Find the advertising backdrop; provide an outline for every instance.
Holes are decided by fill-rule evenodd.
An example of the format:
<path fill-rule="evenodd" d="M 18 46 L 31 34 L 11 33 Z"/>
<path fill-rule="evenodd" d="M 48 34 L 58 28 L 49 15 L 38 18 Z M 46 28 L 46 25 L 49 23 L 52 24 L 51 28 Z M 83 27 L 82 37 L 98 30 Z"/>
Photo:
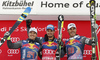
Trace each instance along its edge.
<path fill-rule="evenodd" d="M 30 14 L 35 15 L 56 15 L 60 14 L 67 15 L 89 15 L 90 14 L 89 11 L 90 13 L 89 5 L 89 1 L 91 0 L 0 0 L 0 14 L 19 14 L 24 11 L 25 8 L 29 6 L 33 9 L 32 10 Z M 99 12 L 100 8 L 100 1 L 98 0 L 96 0 L 96 14 L 99 15 L 100 15 L 100 10 Z"/>
<path fill-rule="evenodd" d="M 72 21 L 68 20 L 70 21 L 65 21 L 64 24 L 63 32 L 61 33 L 63 33 L 62 36 L 62 40 L 65 41 L 67 41 L 65 40 L 69 38 L 69 36 L 67 30 L 67 25 L 70 23 L 75 23 L 77 28 L 77 34 L 79 34 L 81 36 L 85 36 L 89 38 L 91 38 L 91 25 L 90 21 Z M 43 36 L 47 33 L 45 32 L 46 30 L 46 26 L 49 24 L 53 24 L 55 27 L 55 37 L 58 38 L 58 29 L 57 31 L 58 24 L 57 20 L 51 20 L 53 21 L 48 20 L 44 21 L 45 20 L 38 21 L 40 20 L 33 20 L 32 25 L 30 26 L 37 28 L 38 32 L 38 37 L 45 37 Z M 0 60 L 20 60 L 20 48 L 18 49 L 9 49 L 7 46 L 7 40 L 0 48 Z M 14 41 L 14 43 L 21 40 L 26 40 L 28 38 L 27 33 L 26 25 L 26 21 L 23 21 L 16 29 L 11 35 L 11 39 L 13 43 Z M 10 28 L 15 24 L 16 20 L 9 20 L 9 21 L 7 20 L 3 21 L 2 19 L 0 22 L 0 41 L 1 39 L 4 35 L 4 34 L 7 30 L 8 32 Z M 84 54 L 83 53 L 84 60 L 91 60 L 92 51 L 91 50 L 91 46 L 85 45 Z M 97 33 L 99 45 L 100 47 L 100 21 L 97 21 L 98 26 L 99 24 L 99 30 L 98 28 Z M 60 59 L 62 60 L 67 60 L 66 55 L 62 58 Z M 97 51 L 96 49 L 96 56 L 98 52 Z M 39 58 L 38 58 L 39 60 L 41 59 Z"/>

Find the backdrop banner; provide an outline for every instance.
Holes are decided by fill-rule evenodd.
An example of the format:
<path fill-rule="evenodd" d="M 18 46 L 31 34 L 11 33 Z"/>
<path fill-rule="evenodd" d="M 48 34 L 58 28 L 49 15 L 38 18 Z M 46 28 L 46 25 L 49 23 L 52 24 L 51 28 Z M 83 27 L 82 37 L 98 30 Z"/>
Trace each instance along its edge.
<path fill-rule="evenodd" d="M 15 14 L 13 15 L 18 14 L 19 14 L 24 11 L 24 9 L 28 6 L 30 6 L 32 9 L 31 14 L 34 15 L 57 15 L 61 14 L 66 15 L 89 15 L 90 14 L 89 3 L 90 0 L 0 0 L 0 14 Z M 98 0 L 96 0 L 96 15 L 100 15 L 100 1 Z"/>
<path fill-rule="evenodd" d="M 79 34 L 81 36 L 86 36 L 87 38 L 91 38 L 91 25 L 90 21 L 65 21 L 64 24 L 64 26 L 62 34 L 62 40 L 65 41 L 67 41 L 65 40 L 69 38 L 69 36 L 67 30 L 67 25 L 70 23 L 75 23 L 77 28 L 77 34 Z M 20 48 L 18 49 L 9 49 L 7 46 L 7 40 L 0 48 L 0 60 L 20 60 Z M 44 36 L 46 33 L 46 26 L 49 24 L 53 24 L 55 28 L 55 37 L 58 38 L 58 32 L 57 27 L 58 29 L 58 24 L 57 20 L 51 21 L 47 20 L 49 21 L 40 20 L 42 21 L 37 20 L 33 20 L 32 25 L 30 26 L 37 28 L 38 32 L 38 37 L 44 37 Z M 23 21 L 16 29 L 11 35 L 11 41 L 14 43 L 21 40 L 26 40 L 28 38 L 26 26 L 26 21 Z M 9 21 L 7 20 L 3 21 L 2 19 L 0 22 L 0 41 L 2 37 L 3 38 L 5 32 L 8 31 L 10 31 L 8 30 L 12 28 L 11 27 L 15 24 L 16 20 L 9 20 Z M 83 54 L 84 60 L 91 60 L 92 51 L 91 49 L 92 47 L 88 45 L 85 45 L 84 52 Z M 97 21 L 98 26 L 99 24 L 99 30 L 98 28 L 97 33 L 99 45 L 100 47 L 100 21 Z M 60 59 L 62 60 L 67 60 L 67 55 L 66 55 L 62 58 Z M 97 53 L 99 52 L 96 52 L 96 55 L 98 55 Z M 39 58 L 38 58 L 39 60 L 41 59 Z M 98 56 L 97 59 L 98 60 Z"/>

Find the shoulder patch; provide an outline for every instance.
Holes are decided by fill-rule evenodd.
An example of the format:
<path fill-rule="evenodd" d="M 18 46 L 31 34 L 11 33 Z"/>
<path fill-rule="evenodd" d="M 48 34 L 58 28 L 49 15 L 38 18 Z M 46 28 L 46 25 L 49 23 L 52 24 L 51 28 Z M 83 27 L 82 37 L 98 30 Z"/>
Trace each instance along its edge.
<path fill-rule="evenodd" d="M 44 39 L 42 38 L 44 37 L 40 37 L 40 40 Z"/>
<path fill-rule="evenodd" d="M 69 41 L 69 39 L 66 39 L 66 41 Z"/>
<path fill-rule="evenodd" d="M 37 42 L 35 43 L 39 45 L 39 43 Z"/>
<path fill-rule="evenodd" d="M 88 44 L 90 40 L 89 38 L 86 38 L 85 43 L 87 43 Z"/>
<path fill-rule="evenodd" d="M 82 37 L 81 35 L 81 39 L 84 40 L 87 38 L 83 36 Z"/>
<path fill-rule="evenodd" d="M 23 40 L 23 42 L 28 42 L 25 40 Z"/>

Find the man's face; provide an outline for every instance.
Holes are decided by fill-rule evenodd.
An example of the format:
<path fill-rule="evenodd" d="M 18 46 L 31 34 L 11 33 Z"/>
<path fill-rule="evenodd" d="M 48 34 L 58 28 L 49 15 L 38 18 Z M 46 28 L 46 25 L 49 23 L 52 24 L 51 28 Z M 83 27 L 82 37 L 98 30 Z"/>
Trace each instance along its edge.
<path fill-rule="evenodd" d="M 47 34 L 48 37 L 52 37 L 54 35 L 55 31 L 50 30 L 52 29 L 47 29 L 49 30 L 46 30 Z"/>
<path fill-rule="evenodd" d="M 37 36 L 36 32 L 32 31 L 30 31 L 29 34 L 29 39 L 34 40 L 35 40 L 35 39 Z"/>
<path fill-rule="evenodd" d="M 70 36 L 70 37 L 74 37 L 76 34 L 76 29 L 77 28 L 73 27 L 69 29 L 68 28 L 68 32 Z"/>

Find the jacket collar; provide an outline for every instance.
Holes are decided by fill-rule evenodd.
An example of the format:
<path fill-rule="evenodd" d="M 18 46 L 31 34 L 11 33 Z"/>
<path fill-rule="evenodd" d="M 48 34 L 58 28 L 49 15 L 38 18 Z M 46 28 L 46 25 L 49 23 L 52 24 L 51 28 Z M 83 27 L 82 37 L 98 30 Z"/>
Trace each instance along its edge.
<path fill-rule="evenodd" d="M 48 40 L 48 37 L 46 33 L 44 38 L 46 42 L 47 41 L 54 41 L 55 37 L 54 35 L 54 38 L 52 40 Z"/>
<path fill-rule="evenodd" d="M 71 40 L 76 38 L 80 36 L 78 35 L 73 36 L 75 37 L 68 38 Z"/>
<path fill-rule="evenodd" d="M 28 38 L 27 40 L 29 43 L 33 43 L 36 42 L 36 38 L 35 40 L 32 40 Z"/>

